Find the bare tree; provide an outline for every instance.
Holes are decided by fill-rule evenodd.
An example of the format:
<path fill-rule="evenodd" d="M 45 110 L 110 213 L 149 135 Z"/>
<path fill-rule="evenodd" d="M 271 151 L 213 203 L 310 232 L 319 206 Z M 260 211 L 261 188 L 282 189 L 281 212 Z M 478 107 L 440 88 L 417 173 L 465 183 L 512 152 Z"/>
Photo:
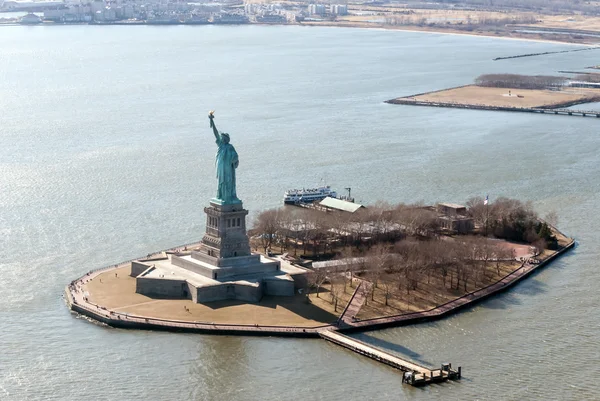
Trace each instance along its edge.
<path fill-rule="evenodd" d="M 308 286 L 313 289 L 315 289 L 317 298 L 320 298 L 319 295 L 321 287 L 327 278 L 327 272 L 323 269 L 316 269 L 309 273 L 307 278 Z M 308 290 L 307 293 L 308 296 Z"/>
<path fill-rule="evenodd" d="M 385 302 L 385 306 L 389 306 L 389 299 L 392 297 L 396 290 L 397 284 L 388 276 L 382 282 L 381 288 L 383 293 Z"/>
<path fill-rule="evenodd" d="M 331 298 L 332 304 L 334 305 L 334 309 L 337 313 L 338 304 L 342 294 L 343 294 L 343 291 L 340 285 L 339 278 L 340 277 L 335 276 L 335 278 L 330 278 L 331 284 Z"/>
<path fill-rule="evenodd" d="M 368 265 L 367 270 L 368 276 L 373 285 L 374 288 L 378 288 L 381 276 L 385 273 L 385 270 L 389 267 L 390 261 L 390 247 L 380 244 L 378 244 L 370 250 L 367 257 L 368 259 Z M 373 301 L 374 294 L 373 292 L 372 297 Z"/>
<path fill-rule="evenodd" d="M 499 245 L 494 248 L 494 256 L 497 274 L 499 277 L 501 273 L 500 270 L 500 266 L 503 261 L 511 261 L 515 259 L 514 253 L 514 249 Z"/>
<path fill-rule="evenodd" d="M 545 215 L 544 220 L 550 225 L 556 227 L 558 224 L 558 215 L 555 211 L 551 211 Z"/>
<path fill-rule="evenodd" d="M 260 213 L 257 217 L 254 226 L 254 230 L 259 237 L 260 241 L 265 253 L 272 245 L 277 235 L 277 233 L 280 229 L 280 220 L 279 209 L 270 209 Z"/>
<path fill-rule="evenodd" d="M 481 197 L 471 197 L 466 203 L 467 210 L 470 217 L 472 217 L 475 223 L 481 226 L 485 225 L 486 221 L 487 214 L 486 205 L 484 205 L 484 199 Z"/>
<path fill-rule="evenodd" d="M 540 238 L 533 242 L 532 246 L 534 247 L 535 251 L 535 256 L 537 256 L 541 254 L 546 248 L 546 240 L 542 238 Z"/>

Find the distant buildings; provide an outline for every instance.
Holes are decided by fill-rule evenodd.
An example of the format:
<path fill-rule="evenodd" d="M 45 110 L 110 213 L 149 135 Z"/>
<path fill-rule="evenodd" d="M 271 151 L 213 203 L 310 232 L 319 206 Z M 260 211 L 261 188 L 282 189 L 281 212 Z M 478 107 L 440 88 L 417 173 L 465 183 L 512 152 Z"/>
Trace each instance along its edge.
<path fill-rule="evenodd" d="M 38 12 L 43 10 L 49 7 L 58 7 L 66 5 L 63 1 L 14 1 L 8 0 L 3 2 L 1 0 L 0 3 L 1 9 L 5 11 L 17 11 Z"/>
<path fill-rule="evenodd" d="M 0 0 L 0 10 L 35 9 L 36 12 L 43 12 L 43 20 L 58 23 L 97 23 L 156 24 L 198 24 L 205 23 L 226 24 L 261 23 L 284 24 L 291 22 L 300 22 L 309 16 L 329 17 L 348 15 L 348 6 L 343 4 L 310 4 L 307 11 L 304 6 L 273 3 L 245 3 L 243 9 L 239 8 L 235 0 L 223 0 L 219 2 L 184 2 L 176 0 L 74 0 L 54 1 L 46 0 L 34 1 L 10 0 L 4 1 Z M 40 23 L 33 14 L 23 19 L 23 23 Z"/>
<path fill-rule="evenodd" d="M 330 13 L 334 15 L 347 15 L 348 13 L 348 9 L 347 5 L 341 5 L 337 4 L 335 5 L 330 5 Z"/>
<path fill-rule="evenodd" d="M 309 5 L 308 6 L 308 11 L 309 15 L 317 15 L 324 16 L 326 13 L 326 6 L 322 4 L 311 4 Z"/>
<path fill-rule="evenodd" d="M 328 14 L 327 6 L 323 4 L 309 4 L 307 10 L 309 15 L 315 15 L 324 16 Z M 347 5 L 335 4 L 329 5 L 329 14 L 334 15 L 348 15 L 348 10 Z"/>

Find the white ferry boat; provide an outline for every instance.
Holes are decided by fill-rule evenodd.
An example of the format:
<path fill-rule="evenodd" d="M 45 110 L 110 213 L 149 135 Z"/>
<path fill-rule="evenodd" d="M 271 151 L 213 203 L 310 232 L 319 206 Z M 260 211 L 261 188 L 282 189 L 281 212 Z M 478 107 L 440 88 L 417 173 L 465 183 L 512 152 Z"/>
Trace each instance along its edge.
<path fill-rule="evenodd" d="M 307 189 L 293 189 L 285 191 L 284 196 L 284 203 L 287 204 L 310 203 L 322 200 L 327 197 L 331 197 L 336 198 L 338 194 L 329 186 L 320 186 L 322 187 Z"/>

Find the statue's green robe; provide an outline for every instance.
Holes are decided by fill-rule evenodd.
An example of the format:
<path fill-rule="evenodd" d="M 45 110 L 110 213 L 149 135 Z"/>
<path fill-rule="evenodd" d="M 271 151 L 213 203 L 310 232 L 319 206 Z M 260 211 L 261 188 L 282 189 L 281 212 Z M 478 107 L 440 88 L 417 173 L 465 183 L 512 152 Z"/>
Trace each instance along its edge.
<path fill-rule="evenodd" d="M 236 183 L 235 170 L 239 163 L 238 155 L 233 145 L 222 140 L 222 137 L 216 140 L 218 147 L 215 159 L 216 173 L 218 181 L 217 199 L 218 199 L 226 203 L 231 203 L 239 201 L 236 192 Z"/>

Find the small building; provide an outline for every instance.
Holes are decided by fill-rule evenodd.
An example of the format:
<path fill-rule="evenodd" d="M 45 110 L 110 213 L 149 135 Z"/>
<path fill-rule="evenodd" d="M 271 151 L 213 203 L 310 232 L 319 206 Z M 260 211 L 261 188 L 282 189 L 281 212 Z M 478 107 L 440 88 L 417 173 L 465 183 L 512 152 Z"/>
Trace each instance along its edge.
<path fill-rule="evenodd" d="M 443 215 L 448 216 L 466 215 L 467 213 L 466 207 L 462 205 L 450 203 L 437 203 L 437 212 Z"/>
<path fill-rule="evenodd" d="M 438 203 L 436 208 L 438 213 L 437 221 L 442 229 L 455 233 L 462 234 L 466 234 L 472 232 L 474 228 L 474 220 L 470 217 L 467 216 L 467 210 L 465 206 L 457 204 L 447 203 Z"/>
<path fill-rule="evenodd" d="M 474 222 L 472 218 L 464 216 L 438 216 L 438 222 L 441 228 L 455 233 L 462 234 L 467 234 L 473 231 L 474 227 Z"/>
<path fill-rule="evenodd" d="M 329 197 L 327 197 L 320 202 L 319 201 L 319 205 L 329 210 L 340 211 L 352 213 L 356 213 L 358 210 L 366 208 L 364 206 L 356 203 L 345 200 Z"/>
<path fill-rule="evenodd" d="M 38 16 L 37 15 L 32 13 L 28 13 L 19 20 L 19 23 L 25 25 L 30 25 L 42 23 L 42 19 Z"/>

